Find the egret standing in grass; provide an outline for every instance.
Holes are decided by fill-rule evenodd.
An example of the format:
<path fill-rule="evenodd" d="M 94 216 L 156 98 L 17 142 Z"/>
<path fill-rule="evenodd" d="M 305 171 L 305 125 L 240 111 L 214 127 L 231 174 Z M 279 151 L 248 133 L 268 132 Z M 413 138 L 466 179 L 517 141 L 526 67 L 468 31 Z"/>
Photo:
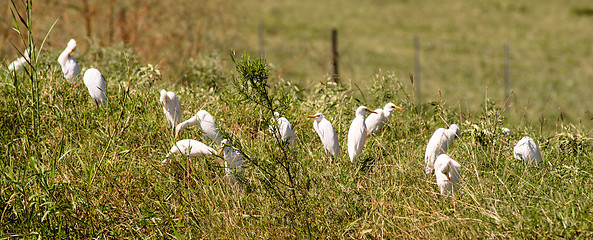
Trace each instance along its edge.
<path fill-rule="evenodd" d="M 527 164 L 532 166 L 537 165 L 541 165 L 543 162 L 541 154 L 539 149 L 537 145 L 533 139 L 529 137 L 525 136 L 514 146 L 513 153 L 514 157 L 518 160 L 520 160 Z"/>
<path fill-rule="evenodd" d="M 24 64 L 30 60 L 30 50 L 28 49 L 23 52 L 23 57 L 18 58 L 9 65 L 8 70 L 11 71 L 18 71 L 24 67 Z"/>
<path fill-rule="evenodd" d="M 199 110 L 196 115 L 187 120 L 183 122 L 178 124 L 175 129 L 176 133 L 175 134 L 175 140 L 183 133 L 184 128 L 194 125 L 198 125 L 205 136 L 209 138 L 217 144 L 221 144 L 222 140 L 222 136 L 219 134 L 217 124 L 214 118 L 211 114 L 204 110 Z"/>
<path fill-rule="evenodd" d="M 458 162 L 451 158 L 446 154 L 440 154 L 437 158 L 434 164 L 434 168 L 437 184 L 439 188 L 442 195 L 450 195 L 457 191 L 459 184 L 461 166 Z"/>
<path fill-rule="evenodd" d="M 182 112 L 180 102 L 174 92 L 168 92 L 164 89 L 160 91 L 160 98 L 159 100 L 163 108 L 163 110 L 168 121 L 171 125 L 174 132 L 176 127 L 182 120 Z"/>
<path fill-rule="evenodd" d="M 375 112 L 377 113 L 372 113 L 366 118 L 365 123 L 367 127 L 369 134 L 376 134 L 384 125 L 389 119 L 391 115 L 393 110 L 396 110 L 401 111 L 402 109 L 403 108 L 399 107 L 392 103 L 387 103 L 384 107 L 383 109 L 376 109 Z"/>
<path fill-rule="evenodd" d="M 425 153 L 425 170 L 426 174 L 433 174 L 434 170 L 434 163 L 437 157 L 441 154 L 447 153 L 448 148 L 452 144 L 454 140 L 460 136 L 460 131 L 459 127 L 455 124 L 451 124 L 448 129 L 440 128 L 435 131 L 431 137 L 427 145 Z"/>
<path fill-rule="evenodd" d="M 210 147 L 199 141 L 191 139 L 182 139 L 184 140 L 177 141 L 173 147 L 171 147 L 170 152 L 166 156 L 165 160 L 163 160 L 163 163 L 167 162 L 171 154 L 181 153 L 191 158 L 203 156 L 216 154 L 216 151 Z"/>
<path fill-rule="evenodd" d="M 221 142 L 223 148 L 221 150 L 218 154 L 220 155 L 221 152 L 224 153 L 224 157 L 225 161 L 224 164 L 227 175 L 233 182 L 237 182 L 237 177 L 242 175 L 244 171 L 243 160 L 241 153 L 238 150 L 234 149 L 230 142 L 226 139 L 223 139 Z"/>
<path fill-rule="evenodd" d="M 75 83 L 76 79 L 76 78 L 80 72 L 79 66 L 71 54 L 75 49 L 77 45 L 75 40 L 71 39 L 68 43 L 68 44 L 64 51 L 59 55 L 58 60 L 59 64 L 61 65 L 64 76 L 70 84 L 71 84 Z"/>
<path fill-rule="evenodd" d="M 84 83 L 88 90 L 90 95 L 96 104 L 98 108 L 100 103 L 104 107 L 107 100 L 107 94 L 106 83 L 102 75 L 98 70 L 94 68 L 89 68 L 85 73 L 83 79 Z"/>
<path fill-rule="evenodd" d="M 349 155 L 351 162 L 355 162 L 361 153 L 365 143 L 368 133 L 367 128 L 365 124 L 365 116 L 369 113 L 377 113 L 363 106 L 360 106 L 356 111 L 356 115 L 349 129 L 348 136 L 348 140 L 347 144 Z"/>
<path fill-rule="evenodd" d="M 320 138 L 324 146 L 325 151 L 332 155 L 334 157 L 339 157 L 340 153 L 338 137 L 331 123 L 326 119 L 322 113 L 318 113 L 308 117 L 314 119 L 313 126 L 314 130 L 316 131 Z"/>
<path fill-rule="evenodd" d="M 296 136 L 293 128 L 289 121 L 284 117 L 279 117 L 279 113 L 278 112 L 274 112 L 274 116 L 278 119 L 273 119 L 271 120 L 271 124 L 269 126 L 269 130 L 276 138 L 276 129 L 279 133 L 280 135 L 280 139 L 285 145 L 286 143 L 286 147 L 291 147 L 295 146 L 296 142 Z"/>

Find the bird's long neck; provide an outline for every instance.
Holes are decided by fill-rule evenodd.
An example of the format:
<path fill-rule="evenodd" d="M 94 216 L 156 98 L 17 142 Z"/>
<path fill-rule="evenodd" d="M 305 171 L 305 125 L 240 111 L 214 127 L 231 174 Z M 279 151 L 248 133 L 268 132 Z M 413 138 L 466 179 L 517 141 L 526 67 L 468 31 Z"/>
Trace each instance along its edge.
<path fill-rule="evenodd" d="M 446 131 L 446 135 L 449 141 L 453 141 L 456 137 L 456 130 L 452 129 L 447 129 Z"/>
<path fill-rule="evenodd" d="M 363 119 L 363 121 L 366 115 L 365 113 L 361 112 L 357 112 L 356 114 L 356 118 L 361 119 Z"/>

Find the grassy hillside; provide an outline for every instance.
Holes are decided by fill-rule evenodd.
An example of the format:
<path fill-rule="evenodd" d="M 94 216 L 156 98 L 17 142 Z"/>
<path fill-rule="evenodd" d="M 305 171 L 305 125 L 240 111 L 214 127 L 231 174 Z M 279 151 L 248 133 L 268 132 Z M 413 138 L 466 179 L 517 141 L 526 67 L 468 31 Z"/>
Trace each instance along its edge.
<path fill-rule="evenodd" d="M 593 178 L 591 132 L 585 125 L 548 120 L 554 128 L 544 128 L 545 122 L 524 121 L 517 125 L 509 123 L 498 99 L 481 96 L 476 112 L 454 105 L 445 97 L 435 97 L 432 104 L 415 105 L 412 87 L 401 73 L 385 70 L 368 76 L 369 86 L 326 83 L 324 74 L 313 75 L 320 81 L 306 88 L 281 73 L 283 63 L 270 54 L 266 64 L 237 50 L 237 65 L 228 54 L 215 51 L 199 55 L 189 62 L 185 85 L 170 86 L 158 66 L 146 64 L 131 48 L 89 46 L 83 55 L 77 51 L 75 56 L 83 71 L 93 66 L 103 73 L 107 83 L 108 101 L 105 109 L 95 107 L 82 80 L 73 85 L 67 84 L 55 59 L 63 48 L 46 47 L 35 56 L 26 70 L 11 74 L 4 67 L 0 73 L 0 140 L 0 237 L 51 238 L 387 238 L 393 239 L 436 238 L 558 238 L 587 239 L 593 237 L 592 208 Z M 190 159 L 174 154 L 169 164 L 161 163 L 175 141 L 158 101 L 159 91 L 163 88 L 174 91 L 180 99 L 185 120 L 203 108 L 215 117 L 222 133 L 242 152 L 246 163 L 245 175 L 239 186 L 231 186 L 225 175 L 221 156 Z M 439 195 L 434 176 L 425 175 L 423 159 L 426 144 L 434 130 L 452 123 L 458 124 L 463 132 L 448 153 L 462 165 L 460 190 L 452 199 Z M 347 156 L 346 136 L 356 108 L 361 105 L 379 109 L 389 101 L 405 109 L 396 113 L 380 133 L 368 139 L 359 162 L 350 163 Z M 307 115 L 322 112 L 334 126 L 339 137 L 342 155 L 337 159 L 328 159 Z M 524 135 L 531 136 L 539 145 L 545 163 L 540 167 L 527 167 L 512 157 L 512 146 Z M 297 135 L 297 146 L 286 151 L 267 130 L 274 110 L 291 121 Z M 207 140 L 195 126 L 186 130 L 182 137 L 199 140 L 219 151 L 221 147 Z M 515 133 L 509 138 L 499 132 L 504 125 Z M 22 45 L 32 47 L 26 37 Z M 41 44 L 34 40 L 38 51 Z"/>

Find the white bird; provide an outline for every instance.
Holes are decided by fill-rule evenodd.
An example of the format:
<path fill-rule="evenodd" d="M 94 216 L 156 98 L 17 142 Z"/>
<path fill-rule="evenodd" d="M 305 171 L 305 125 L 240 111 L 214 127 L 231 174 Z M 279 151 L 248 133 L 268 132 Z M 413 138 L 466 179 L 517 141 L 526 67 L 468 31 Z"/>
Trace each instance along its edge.
<path fill-rule="evenodd" d="M 170 152 L 166 156 L 165 160 L 163 160 L 163 163 L 167 162 L 171 154 L 181 153 L 189 157 L 197 157 L 216 154 L 216 151 L 210 147 L 199 141 L 191 139 L 182 139 L 184 140 L 177 141 L 173 147 L 171 147 Z"/>
<path fill-rule="evenodd" d="M 106 83 L 102 75 L 98 70 L 94 68 L 89 68 L 85 73 L 83 79 L 84 83 L 88 90 L 90 95 L 95 102 L 97 107 L 101 104 L 104 108 L 107 100 L 107 94 Z"/>
<path fill-rule="evenodd" d="M 238 176 L 242 176 L 244 171 L 244 166 L 243 159 L 241 154 L 238 150 L 234 149 L 230 142 L 226 139 L 223 139 L 221 142 L 223 148 L 221 150 L 224 154 L 225 163 L 224 161 L 225 171 L 231 180 L 236 181 Z M 220 151 L 219 154 L 220 156 Z"/>
<path fill-rule="evenodd" d="M 64 51 L 59 55 L 58 60 L 59 64 L 61 65 L 64 76 L 70 84 L 71 84 L 75 83 L 77 75 L 81 72 L 78 65 L 74 58 L 73 58 L 71 54 L 75 49 L 77 45 L 76 44 L 76 40 L 72 39 L 68 42 L 68 44 Z"/>
<path fill-rule="evenodd" d="M 353 121 L 350 126 L 348 134 L 348 140 L 347 144 L 349 155 L 351 162 L 355 162 L 358 157 L 361 153 L 365 143 L 367 137 L 368 131 L 365 124 L 365 116 L 369 113 L 377 113 L 363 106 L 360 106 L 356 111 L 356 115 Z"/>
<path fill-rule="evenodd" d="M 440 154 L 437 158 L 434 164 L 434 167 L 437 184 L 439 188 L 442 195 L 448 195 L 453 194 L 458 189 L 459 183 L 461 166 L 458 162 L 451 158 L 446 154 Z"/>
<path fill-rule="evenodd" d="M 284 117 L 279 117 L 279 113 L 278 112 L 274 112 L 274 116 L 278 119 L 275 119 L 277 120 L 271 119 L 271 123 L 269 126 L 269 130 L 275 137 L 276 133 L 275 129 L 279 132 L 281 139 L 279 139 L 283 142 L 287 143 L 286 147 L 291 147 L 295 146 L 296 142 L 296 136 L 293 128 L 289 121 Z M 277 123 L 276 128 L 273 127 L 275 123 Z"/>
<path fill-rule="evenodd" d="M 501 129 L 501 130 L 503 134 L 504 135 L 508 137 L 511 137 L 512 135 L 512 131 L 509 129 L 505 127 L 504 127 L 502 128 Z"/>
<path fill-rule="evenodd" d="M 452 144 L 454 140 L 460 136 L 460 131 L 459 127 L 455 124 L 451 124 L 448 129 L 440 128 L 435 131 L 431 137 L 427 145 L 425 153 L 425 170 L 426 174 L 433 174 L 434 170 L 434 163 L 437 157 L 442 154 L 447 153 L 448 148 Z"/>
<path fill-rule="evenodd" d="M 196 113 L 196 115 L 187 120 L 183 122 L 178 124 L 175 129 L 176 133 L 175 134 L 175 139 L 177 139 L 182 133 L 185 128 L 194 125 L 198 125 L 205 136 L 209 138 L 218 144 L 222 143 L 222 136 L 219 134 L 217 124 L 214 118 L 211 114 L 204 110 L 201 110 Z"/>
<path fill-rule="evenodd" d="M 316 121 L 313 122 L 313 127 L 319 136 L 324 146 L 325 151 L 332 155 L 334 157 L 339 157 L 340 153 L 339 143 L 337 135 L 331 123 L 326 119 L 322 113 L 317 113 L 312 116 L 307 117 L 312 118 Z"/>
<path fill-rule="evenodd" d="M 541 165 L 543 162 L 541 154 L 539 149 L 537 145 L 534 140 L 529 137 L 525 136 L 514 146 L 513 153 L 514 157 L 518 160 L 522 161 L 526 164 L 533 166 L 534 165 Z"/>
<path fill-rule="evenodd" d="M 23 57 L 21 57 L 17 59 L 10 64 L 8 68 L 9 71 L 18 71 L 23 68 L 25 63 L 27 63 L 30 59 L 30 50 L 28 49 L 23 52 Z"/>
<path fill-rule="evenodd" d="M 168 92 L 164 89 L 160 91 L 160 102 L 163 108 L 163 110 L 168 121 L 172 126 L 173 130 L 182 120 L 182 112 L 180 102 L 174 92 Z"/>
<path fill-rule="evenodd" d="M 369 132 L 369 134 L 376 134 L 384 125 L 389 119 L 393 110 L 397 110 L 401 111 L 402 109 L 403 108 L 399 107 L 392 103 L 387 103 L 384 107 L 383 109 L 376 109 L 375 112 L 377 113 L 372 113 L 366 118 L 365 123 Z"/>

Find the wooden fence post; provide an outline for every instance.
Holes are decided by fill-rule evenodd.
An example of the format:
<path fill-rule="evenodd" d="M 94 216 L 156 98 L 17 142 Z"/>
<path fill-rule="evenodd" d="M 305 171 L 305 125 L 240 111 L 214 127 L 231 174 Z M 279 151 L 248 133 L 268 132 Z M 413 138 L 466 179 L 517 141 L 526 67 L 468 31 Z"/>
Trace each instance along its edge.
<path fill-rule="evenodd" d="M 506 43 L 504 44 L 505 58 L 505 108 L 505 112 L 507 112 L 510 107 L 511 103 L 510 94 L 510 52 L 509 45 L 510 44 Z"/>
<path fill-rule="evenodd" d="M 420 50 L 420 41 L 418 35 L 415 35 L 414 38 L 415 58 L 415 74 L 414 78 L 416 87 L 416 105 L 419 107 L 421 104 L 421 71 Z"/>
<path fill-rule="evenodd" d="M 332 77 L 334 82 L 337 83 L 338 83 L 339 79 L 338 67 L 338 63 L 337 36 L 337 30 L 336 28 L 332 28 L 331 31 L 332 51 L 332 59 L 333 75 Z"/>

